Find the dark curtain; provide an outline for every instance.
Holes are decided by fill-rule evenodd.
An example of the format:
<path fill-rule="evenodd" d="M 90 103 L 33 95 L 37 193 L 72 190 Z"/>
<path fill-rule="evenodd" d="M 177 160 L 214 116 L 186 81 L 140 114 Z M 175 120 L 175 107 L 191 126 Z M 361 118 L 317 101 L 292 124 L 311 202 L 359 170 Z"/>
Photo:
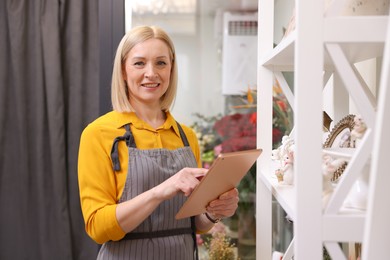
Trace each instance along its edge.
<path fill-rule="evenodd" d="M 80 135 L 85 125 L 98 116 L 99 101 L 98 73 L 99 69 L 98 32 L 98 0 L 0 0 L 0 226 L 0 259 L 96 259 L 97 245 L 86 235 L 80 208 L 77 179 L 77 158 Z"/>

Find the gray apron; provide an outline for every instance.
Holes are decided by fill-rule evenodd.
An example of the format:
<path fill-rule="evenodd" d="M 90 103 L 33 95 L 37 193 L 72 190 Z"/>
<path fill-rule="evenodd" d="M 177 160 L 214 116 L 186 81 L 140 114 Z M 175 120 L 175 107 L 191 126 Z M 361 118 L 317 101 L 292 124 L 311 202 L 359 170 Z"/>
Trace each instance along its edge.
<path fill-rule="evenodd" d="M 187 218 L 180 220 L 175 220 L 175 215 L 186 200 L 185 196 L 180 193 L 171 199 L 163 202 L 141 224 L 119 241 L 109 241 L 103 244 L 99 252 L 97 259 L 105 259 L 120 260 L 124 259 L 145 260 L 151 259 L 182 260 L 187 260 L 197 258 L 197 248 L 196 243 L 194 218 Z M 161 183 L 185 167 L 197 167 L 197 163 L 184 132 L 179 124 L 177 123 L 184 146 L 175 150 L 159 149 L 141 150 L 137 148 L 129 125 L 125 125 L 126 131 L 125 135 L 115 138 L 111 154 L 115 172 L 120 170 L 120 165 L 117 147 L 119 141 L 126 141 L 128 148 L 129 157 L 127 179 L 119 203 L 129 200 Z"/>

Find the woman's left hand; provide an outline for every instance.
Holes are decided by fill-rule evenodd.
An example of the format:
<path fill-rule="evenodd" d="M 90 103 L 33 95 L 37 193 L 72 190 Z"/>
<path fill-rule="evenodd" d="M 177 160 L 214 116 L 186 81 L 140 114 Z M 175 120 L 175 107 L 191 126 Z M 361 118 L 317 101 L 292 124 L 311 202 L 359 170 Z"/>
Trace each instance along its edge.
<path fill-rule="evenodd" d="M 210 202 L 206 209 L 208 213 L 215 217 L 216 218 L 223 218 L 233 216 L 238 206 L 239 197 L 237 196 L 239 195 L 238 190 L 235 188 L 222 194 L 217 199 Z"/>

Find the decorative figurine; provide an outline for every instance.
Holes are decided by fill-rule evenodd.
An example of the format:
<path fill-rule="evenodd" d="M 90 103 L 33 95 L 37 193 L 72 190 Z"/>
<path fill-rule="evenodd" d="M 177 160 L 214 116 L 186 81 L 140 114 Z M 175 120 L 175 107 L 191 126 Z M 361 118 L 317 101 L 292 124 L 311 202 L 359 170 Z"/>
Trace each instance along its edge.
<path fill-rule="evenodd" d="M 294 159 L 294 153 L 293 149 L 289 149 L 284 155 L 283 164 L 282 168 L 280 169 L 283 174 L 283 180 L 281 183 L 283 184 L 292 185 L 294 180 L 294 165 L 293 167 Z"/>
<path fill-rule="evenodd" d="M 294 173 L 293 165 L 294 161 L 294 140 L 288 136 L 283 136 L 281 146 L 276 149 L 272 151 L 272 157 L 274 160 L 278 160 L 280 163 L 280 167 L 275 171 L 275 175 L 276 175 L 279 183 L 282 184 L 293 185 Z"/>
<path fill-rule="evenodd" d="M 365 123 L 363 119 L 360 115 L 356 115 L 354 118 L 354 122 L 355 124 L 351 132 L 351 141 L 350 145 L 352 148 L 356 148 L 357 147 L 359 142 L 363 137 L 367 129 L 367 125 Z"/>
<path fill-rule="evenodd" d="M 324 155 L 323 158 L 322 170 L 323 180 L 323 190 L 322 194 L 323 198 L 323 207 L 325 208 L 332 194 L 334 189 L 333 186 L 332 181 L 331 181 L 334 175 L 338 168 L 342 166 L 345 161 L 344 159 L 334 159 L 329 155 Z"/>

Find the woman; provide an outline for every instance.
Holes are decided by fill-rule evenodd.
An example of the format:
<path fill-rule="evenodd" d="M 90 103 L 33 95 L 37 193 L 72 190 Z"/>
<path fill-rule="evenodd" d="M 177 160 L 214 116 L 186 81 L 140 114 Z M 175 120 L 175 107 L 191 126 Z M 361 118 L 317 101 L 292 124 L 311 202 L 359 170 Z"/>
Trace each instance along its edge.
<path fill-rule="evenodd" d="M 238 191 L 233 189 L 221 195 L 218 199 L 211 202 L 207 208 L 207 213 L 186 219 L 176 220 L 174 216 L 199 182 L 199 178 L 207 173 L 206 169 L 200 168 L 200 154 L 196 136 L 191 129 L 176 122 L 169 110 L 176 95 L 177 83 L 177 68 L 174 47 L 168 35 L 160 28 L 144 26 L 135 28 L 127 33 L 119 44 L 114 62 L 112 81 L 112 100 L 113 110 L 97 119 L 85 128 L 81 137 L 79 155 L 79 181 L 81 205 L 87 232 L 97 243 L 103 244 L 99 252 L 98 259 L 192 259 L 197 256 L 195 233 L 208 231 L 220 218 L 232 216 L 237 208 L 238 198 Z"/>

